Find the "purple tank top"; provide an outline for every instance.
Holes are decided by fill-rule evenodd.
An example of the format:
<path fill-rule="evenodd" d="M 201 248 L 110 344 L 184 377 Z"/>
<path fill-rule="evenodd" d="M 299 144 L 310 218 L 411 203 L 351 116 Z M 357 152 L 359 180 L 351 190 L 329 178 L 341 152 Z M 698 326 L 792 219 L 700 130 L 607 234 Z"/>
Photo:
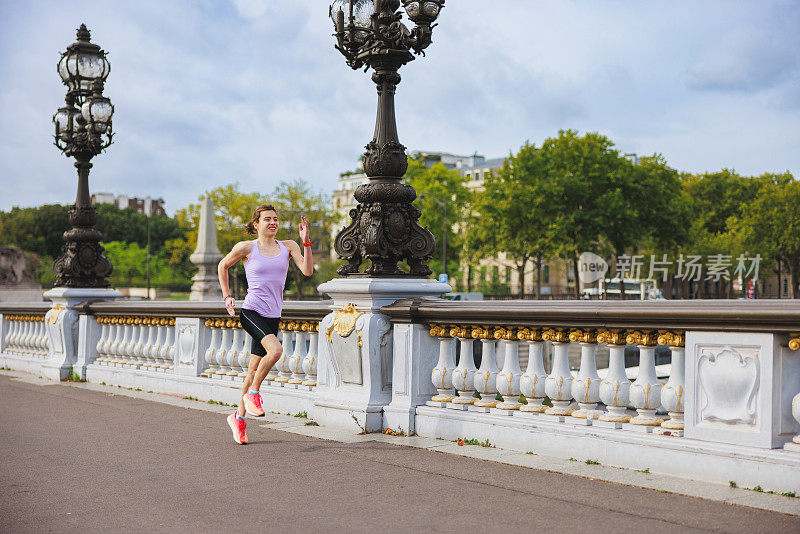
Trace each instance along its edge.
<path fill-rule="evenodd" d="M 266 257 L 261 254 L 256 240 L 254 240 L 249 256 L 244 265 L 248 287 L 248 291 L 241 308 L 253 310 L 264 317 L 275 318 L 280 318 L 282 312 L 283 294 L 289 263 L 289 251 L 283 243 L 278 241 L 280 251 L 278 255 L 273 257 Z"/>

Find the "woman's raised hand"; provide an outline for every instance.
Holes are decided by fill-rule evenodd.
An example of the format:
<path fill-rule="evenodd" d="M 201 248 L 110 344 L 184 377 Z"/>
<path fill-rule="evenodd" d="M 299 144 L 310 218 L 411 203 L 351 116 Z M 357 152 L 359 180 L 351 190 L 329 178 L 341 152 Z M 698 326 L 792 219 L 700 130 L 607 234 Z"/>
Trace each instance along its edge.
<path fill-rule="evenodd" d="M 301 216 L 301 221 L 299 225 L 299 233 L 301 239 L 304 243 L 310 241 L 310 230 L 305 216 Z"/>

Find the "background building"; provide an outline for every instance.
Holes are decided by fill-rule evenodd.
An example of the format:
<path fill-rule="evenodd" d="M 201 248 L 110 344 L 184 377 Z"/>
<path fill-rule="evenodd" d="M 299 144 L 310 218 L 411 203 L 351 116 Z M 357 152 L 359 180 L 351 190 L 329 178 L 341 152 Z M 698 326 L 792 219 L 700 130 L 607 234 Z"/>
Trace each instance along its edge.
<path fill-rule="evenodd" d="M 115 195 L 111 193 L 96 193 L 91 196 L 92 204 L 104 203 L 116 205 L 120 209 L 131 208 L 143 214 L 159 215 L 166 216 L 166 213 L 163 207 L 164 202 L 163 198 L 153 199 L 149 196 L 142 199 L 135 197 L 129 197 L 125 195 Z"/>

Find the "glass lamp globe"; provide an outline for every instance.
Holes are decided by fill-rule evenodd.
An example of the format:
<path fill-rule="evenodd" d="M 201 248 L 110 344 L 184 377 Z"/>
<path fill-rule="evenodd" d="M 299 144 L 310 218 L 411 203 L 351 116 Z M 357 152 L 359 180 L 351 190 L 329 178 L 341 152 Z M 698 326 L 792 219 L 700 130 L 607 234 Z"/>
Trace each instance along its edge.
<path fill-rule="evenodd" d="M 335 26 L 337 23 L 337 15 L 340 10 L 344 13 L 345 25 L 349 25 L 350 10 L 352 5 L 354 21 L 354 25 L 358 28 L 369 29 L 372 24 L 371 17 L 374 12 L 374 5 L 373 0 L 334 0 L 330 7 L 330 16 Z"/>
<path fill-rule="evenodd" d="M 78 91 L 80 95 L 87 95 L 91 92 L 92 84 L 95 80 L 105 81 L 110 71 L 110 65 L 105 55 L 98 45 L 90 42 L 90 33 L 84 24 L 77 31 L 77 41 L 68 47 L 67 51 L 63 53 L 57 67 L 58 72 L 64 83 L 71 91 Z"/>
<path fill-rule="evenodd" d="M 402 0 L 407 14 L 412 21 L 416 23 L 431 23 L 435 21 L 444 5 L 445 0 Z"/>
<path fill-rule="evenodd" d="M 71 139 L 75 129 L 75 118 L 80 113 L 79 110 L 71 106 L 66 106 L 59 109 L 53 118 L 53 120 L 55 127 L 55 135 L 63 141 L 67 141 Z"/>
<path fill-rule="evenodd" d="M 105 133 L 110 129 L 111 121 L 113 114 L 113 106 L 107 97 L 101 96 L 95 94 L 88 99 L 83 105 L 81 109 L 81 114 L 88 125 L 97 133 Z"/>

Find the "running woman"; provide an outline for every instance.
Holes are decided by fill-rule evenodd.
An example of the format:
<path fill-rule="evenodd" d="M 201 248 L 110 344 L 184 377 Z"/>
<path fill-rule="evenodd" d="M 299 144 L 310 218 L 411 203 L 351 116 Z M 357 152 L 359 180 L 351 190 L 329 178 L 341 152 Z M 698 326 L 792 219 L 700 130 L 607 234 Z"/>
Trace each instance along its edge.
<path fill-rule="evenodd" d="M 249 290 L 241 307 L 240 319 L 243 329 L 253 338 L 248 364 L 248 371 L 242 387 L 242 394 L 237 410 L 226 419 L 238 444 L 247 444 L 245 413 L 258 417 L 264 416 L 259 388 L 268 373 L 282 355 L 282 347 L 277 337 L 283 302 L 283 293 L 290 257 L 305 276 L 312 276 L 314 268 L 308 224 L 305 217 L 301 217 L 299 232 L 304 250 L 293 240 L 277 241 L 275 237 L 279 226 L 279 218 L 276 208 L 271 205 L 260 205 L 254 212 L 251 220 L 245 227 L 248 234 L 257 234 L 257 240 L 238 242 L 228 255 L 221 260 L 218 266 L 218 274 L 227 310 L 230 316 L 235 316 L 235 301 L 229 292 L 228 269 L 243 260 Z"/>

